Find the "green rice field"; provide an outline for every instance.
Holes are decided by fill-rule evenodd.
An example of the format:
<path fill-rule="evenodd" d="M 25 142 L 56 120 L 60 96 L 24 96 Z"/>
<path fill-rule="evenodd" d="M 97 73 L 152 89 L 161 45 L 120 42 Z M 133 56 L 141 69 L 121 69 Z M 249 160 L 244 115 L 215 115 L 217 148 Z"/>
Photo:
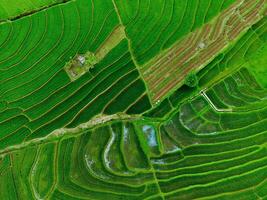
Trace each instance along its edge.
<path fill-rule="evenodd" d="M 0 0 L 0 200 L 177 200 L 267 200 L 267 0 L 77 0 Z"/>

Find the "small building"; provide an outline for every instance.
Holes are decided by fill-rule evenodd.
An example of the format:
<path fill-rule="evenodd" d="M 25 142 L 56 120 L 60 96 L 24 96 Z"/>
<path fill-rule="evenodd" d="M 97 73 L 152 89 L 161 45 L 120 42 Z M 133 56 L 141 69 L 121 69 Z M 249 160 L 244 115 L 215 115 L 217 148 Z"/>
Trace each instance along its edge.
<path fill-rule="evenodd" d="M 77 57 L 77 60 L 81 63 L 79 64 L 84 65 L 86 61 L 85 57 L 80 55 Z"/>

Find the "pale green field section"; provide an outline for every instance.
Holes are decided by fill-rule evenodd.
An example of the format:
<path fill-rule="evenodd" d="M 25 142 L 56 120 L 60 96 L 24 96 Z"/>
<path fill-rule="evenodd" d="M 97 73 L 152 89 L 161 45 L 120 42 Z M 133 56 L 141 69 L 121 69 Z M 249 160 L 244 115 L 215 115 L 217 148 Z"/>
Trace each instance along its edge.
<path fill-rule="evenodd" d="M 1 21 L 14 18 L 25 13 L 27 13 L 47 7 L 52 6 L 50 5 L 61 3 L 65 1 L 63 0 L 1 0 L 0 3 L 0 21 Z"/>
<path fill-rule="evenodd" d="M 255 74 L 255 76 L 258 81 L 263 87 L 267 88 L 267 52 L 267 47 L 265 46 L 257 50 L 256 53 L 252 56 L 251 56 L 249 60 L 250 66 L 251 71 Z"/>

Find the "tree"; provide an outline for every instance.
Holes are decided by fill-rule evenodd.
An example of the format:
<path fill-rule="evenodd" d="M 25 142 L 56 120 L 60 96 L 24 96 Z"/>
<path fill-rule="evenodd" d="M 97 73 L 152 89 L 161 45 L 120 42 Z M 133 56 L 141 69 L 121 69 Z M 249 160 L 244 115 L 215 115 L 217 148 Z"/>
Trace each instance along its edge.
<path fill-rule="evenodd" d="M 185 80 L 185 85 L 189 86 L 190 87 L 196 87 L 198 84 L 198 78 L 195 72 L 190 72 L 190 73 L 186 75 Z"/>
<path fill-rule="evenodd" d="M 98 62 L 96 57 L 94 53 L 90 52 L 87 52 L 84 56 L 86 61 L 85 62 L 86 65 L 88 66 L 92 66 L 96 64 Z"/>

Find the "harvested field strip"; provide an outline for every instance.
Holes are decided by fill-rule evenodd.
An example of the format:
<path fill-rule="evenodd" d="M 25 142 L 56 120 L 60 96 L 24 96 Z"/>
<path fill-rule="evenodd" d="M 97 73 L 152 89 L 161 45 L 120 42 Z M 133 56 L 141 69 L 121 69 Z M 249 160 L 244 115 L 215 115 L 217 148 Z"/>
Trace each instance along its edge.
<path fill-rule="evenodd" d="M 212 21 L 218 14 L 233 5 L 236 2 L 231 0 L 222 5 L 223 2 L 206 0 L 192 1 L 188 0 L 182 1 L 178 3 L 174 0 L 167 1 L 165 0 L 160 0 L 155 4 L 148 1 L 139 1 L 131 2 L 118 0 L 114 0 L 115 6 L 117 7 L 118 13 L 125 28 L 127 37 L 130 39 L 133 55 L 139 65 L 144 65 L 150 60 L 158 54 L 170 47 L 184 36 L 200 27 L 205 23 Z M 127 14 L 130 10 L 132 14 L 129 17 Z M 146 23 L 146 26 L 142 25 Z"/>
<path fill-rule="evenodd" d="M 121 42 L 125 37 L 124 27 L 120 25 L 121 26 L 116 27 L 104 42 L 98 49 L 96 52 L 96 56 L 98 60 L 102 60 L 108 53 L 109 52 Z"/>
<path fill-rule="evenodd" d="M 179 42 L 170 49 L 163 54 L 141 67 L 142 76 L 147 84 L 152 100 L 154 103 L 163 98 L 167 95 L 169 91 L 180 86 L 183 82 L 185 75 L 192 70 L 200 70 L 202 66 L 217 54 L 229 44 L 228 38 L 231 40 L 235 40 L 241 33 L 249 28 L 251 24 L 257 22 L 261 17 L 255 13 L 261 13 L 262 2 L 258 2 L 256 11 L 252 10 L 249 15 L 253 16 L 253 18 L 244 18 L 245 21 L 242 26 L 241 22 L 242 22 L 240 17 L 238 17 L 239 23 L 237 26 L 226 26 L 227 21 L 231 19 L 231 16 L 235 16 L 236 10 L 243 4 L 237 1 L 234 5 L 225 10 L 222 14 L 217 17 L 217 20 L 211 24 L 204 25 L 201 29 L 199 29 L 188 36 L 184 40 L 188 46 L 186 50 L 184 50 L 181 54 L 178 47 L 182 48 L 183 41 Z M 206 40 L 203 39 L 205 34 L 207 34 L 206 29 L 211 25 L 213 26 L 212 35 Z M 195 42 L 193 42 L 191 38 L 195 38 Z M 218 22 L 223 20 L 223 22 Z"/>

